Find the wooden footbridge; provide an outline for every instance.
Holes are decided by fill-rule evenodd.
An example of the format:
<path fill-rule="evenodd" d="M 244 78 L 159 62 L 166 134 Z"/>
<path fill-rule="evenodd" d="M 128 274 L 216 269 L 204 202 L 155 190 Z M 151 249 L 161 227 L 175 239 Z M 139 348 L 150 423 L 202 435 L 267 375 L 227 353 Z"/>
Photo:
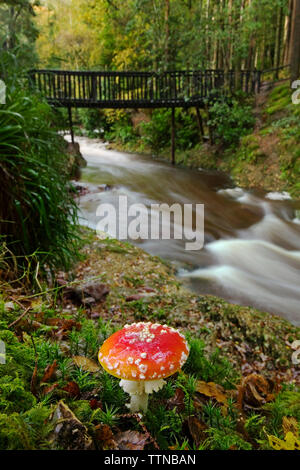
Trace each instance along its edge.
<path fill-rule="evenodd" d="M 98 108 L 107 109 L 112 108 L 116 109 L 133 108 L 159 108 L 164 107 L 172 109 L 172 161 L 175 162 L 175 107 L 181 107 L 186 108 L 195 107 L 197 111 L 197 118 L 200 129 L 203 133 L 203 128 L 200 110 L 213 95 L 229 95 L 238 89 L 248 94 L 259 92 L 261 84 L 261 72 L 256 70 L 237 71 L 209 70 L 185 71 L 169 71 L 161 73 L 148 72 L 69 71 L 57 70 L 31 70 L 29 74 L 31 84 L 42 93 L 50 104 L 55 107 L 66 107 L 69 111 L 69 115 L 72 141 L 74 141 L 72 121 L 72 108 Z"/>

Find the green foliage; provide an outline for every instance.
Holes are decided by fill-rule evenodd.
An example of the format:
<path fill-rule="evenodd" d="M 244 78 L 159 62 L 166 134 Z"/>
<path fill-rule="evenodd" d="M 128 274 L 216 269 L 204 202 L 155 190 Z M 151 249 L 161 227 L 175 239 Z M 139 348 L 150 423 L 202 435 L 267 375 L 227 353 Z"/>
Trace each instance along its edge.
<path fill-rule="evenodd" d="M 284 390 L 277 395 L 274 401 L 269 403 L 264 407 L 268 414 L 267 429 L 269 434 L 283 436 L 282 431 L 282 420 L 284 416 L 288 416 L 296 418 L 297 421 L 300 422 L 300 407 L 299 392 L 293 389 L 289 390 L 286 386 Z M 278 434 L 278 429 L 280 431 Z"/>
<path fill-rule="evenodd" d="M 0 6 L 0 22 L 1 26 L 0 30 L 1 58 L 0 62 L 2 67 L 6 62 L 5 75 L 6 82 L 13 68 L 16 71 L 21 72 L 31 67 L 36 62 L 37 58 L 35 47 L 35 42 L 38 36 L 38 30 L 34 20 L 35 13 L 33 7 L 39 2 L 36 0 L 2 0 Z M 10 66 L 7 68 L 8 62 Z"/>
<path fill-rule="evenodd" d="M 278 112 L 282 112 L 285 108 L 292 104 L 291 95 L 291 90 L 288 84 L 285 84 L 275 87 L 271 92 L 268 98 L 268 101 L 266 109 L 266 113 L 271 116 Z"/>
<path fill-rule="evenodd" d="M 110 131 L 110 125 L 107 119 L 105 114 L 98 109 L 91 108 L 91 109 L 80 108 L 77 112 L 77 118 L 79 122 L 83 127 L 84 131 L 86 132 L 89 137 L 103 137 L 106 133 Z"/>
<path fill-rule="evenodd" d="M 50 428 L 46 421 L 48 418 L 51 410 L 47 407 L 37 404 L 24 413 L 17 413 L 15 412 L 9 415 L 0 413 L 0 448 L 10 450 L 24 450 L 47 449 L 49 446 L 47 438 Z"/>
<path fill-rule="evenodd" d="M 150 147 L 154 151 L 158 153 L 160 151 L 165 147 L 170 145 L 171 121 L 171 109 L 155 109 L 152 114 L 150 122 L 141 123 L 141 128 L 142 138 L 146 145 Z M 197 143 L 199 139 L 199 132 L 197 128 L 195 117 L 189 112 L 185 110 L 177 109 L 175 111 L 176 133 L 176 146 L 180 149 L 189 149 Z"/>
<path fill-rule="evenodd" d="M 253 115 L 251 106 L 243 104 L 235 98 L 230 101 L 226 100 L 219 100 L 209 107 L 210 118 L 208 124 L 212 128 L 216 142 L 226 146 L 236 146 L 239 142 L 241 137 L 249 133 L 253 127 L 255 120 Z"/>
<path fill-rule="evenodd" d="M 24 389 L 24 383 L 19 377 L 13 378 L 9 375 L 0 377 L 0 412 L 4 412 L 9 413 L 13 411 L 25 411 L 31 408 L 35 404 L 35 400 L 32 394 Z"/>
<path fill-rule="evenodd" d="M 174 444 L 177 440 L 182 441 L 181 436 L 183 422 L 181 416 L 177 413 L 176 409 L 169 410 L 169 411 L 165 409 L 165 406 L 161 405 L 157 405 L 154 409 L 150 408 L 147 413 L 147 427 L 151 433 L 151 434 L 155 436 L 159 444 L 162 449 L 169 449 L 170 443 Z"/>
<path fill-rule="evenodd" d="M 230 429 L 225 429 L 211 428 L 208 432 L 209 436 L 207 441 L 205 447 L 211 450 L 252 450 L 252 445 L 244 440 L 241 436 L 234 432 Z"/>
<path fill-rule="evenodd" d="M 190 351 L 188 359 L 184 366 L 184 370 L 205 381 L 214 381 L 225 386 L 230 388 L 237 379 L 237 375 L 229 361 L 221 356 L 219 349 L 216 349 L 213 353 L 208 356 L 205 352 L 205 344 L 202 340 L 189 336 L 188 339 L 190 347 Z"/>
<path fill-rule="evenodd" d="M 118 417 L 118 413 L 119 409 L 117 407 L 105 405 L 105 410 L 99 409 L 94 410 L 91 415 L 90 418 L 90 423 L 97 421 L 99 421 L 103 424 L 105 424 L 111 427 L 116 425 L 117 424 L 119 419 Z"/>
<path fill-rule="evenodd" d="M 0 204 L 1 234 L 5 236 L 11 252 L 18 257 L 18 262 L 25 264 L 24 257 L 34 255 L 31 261 L 31 270 L 37 265 L 42 266 L 46 263 L 52 268 L 59 266 L 69 266 L 77 252 L 77 245 L 76 241 L 77 233 L 76 225 L 77 217 L 76 205 L 71 195 L 67 171 L 68 161 L 63 150 L 63 143 L 52 127 L 52 120 L 53 116 L 50 108 L 40 97 L 30 94 L 28 90 L 22 90 L 18 84 L 17 88 L 9 87 L 7 91 L 7 103 L 0 108 L 0 175 L 3 186 Z"/>
<path fill-rule="evenodd" d="M 100 394 L 101 400 L 108 405 L 119 407 L 124 406 L 128 400 L 128 396 L 119 385 L 119 380 L 104 371 L 100 376 L 101 389 Z"/>

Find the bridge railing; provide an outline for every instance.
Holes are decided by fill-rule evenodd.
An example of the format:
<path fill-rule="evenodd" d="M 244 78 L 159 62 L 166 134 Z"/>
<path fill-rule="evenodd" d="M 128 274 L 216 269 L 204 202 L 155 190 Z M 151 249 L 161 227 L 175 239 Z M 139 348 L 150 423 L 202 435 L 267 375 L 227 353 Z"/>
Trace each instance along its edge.
<path fill-rule="evenodd" d="M 259 91 L 260 83 L 260 71 L 225 72 L 221 70 L 187 71 L 171 71 L 161 73 L 149 72 L 68 71 L 58 70 L 31 70 L 29 74 L 31 83 L 40 90 L 51 104 L 58 106 L 87 107 L 148 107 L 171 106 L 193 106 L 201 104 L 210 94 L 214 90 L 222 90 L 223 95 L 231 93 L 236 89 L 241 89 L 247 93 Z"/>

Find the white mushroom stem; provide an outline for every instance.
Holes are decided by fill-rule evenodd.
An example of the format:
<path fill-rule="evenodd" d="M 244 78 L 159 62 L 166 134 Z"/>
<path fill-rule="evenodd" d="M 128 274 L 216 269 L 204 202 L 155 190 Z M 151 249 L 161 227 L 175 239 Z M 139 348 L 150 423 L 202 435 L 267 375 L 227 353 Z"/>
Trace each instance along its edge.
<path fill-rule="evenodd" d="M 148 407 L 148 397 L 152 392 L 160 390 L 166 383 L 163 379 L 147 381 L 136 381 L 126 380 L 122 379 L 119 384 L 125 392 L 129 394 L 131 398 L 130 403 L 126 405 L 132 413 L 140 411 L 146 412 Z"/>

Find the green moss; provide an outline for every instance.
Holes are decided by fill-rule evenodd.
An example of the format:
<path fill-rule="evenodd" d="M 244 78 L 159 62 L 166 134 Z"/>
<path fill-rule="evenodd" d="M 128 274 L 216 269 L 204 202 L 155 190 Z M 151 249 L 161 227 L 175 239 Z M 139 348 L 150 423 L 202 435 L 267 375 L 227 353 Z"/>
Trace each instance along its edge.
<path fill-rule="evenodd" d="M 15 412 L 9 415 L 0 413 L 0 449 L 15 450 L 24 450 L 47 449 L 48 447 L 47 436 L 51 427 L 46 423 L 51 411 L 48 407 L 38 405 L 23 413 L 17 413 Z"/>
<path fill-rule="evenodd" d="M 215 381 L 218 383 L 230 388 L 234 382 L 236 383 L 239 376 L 234 369 L 228 360 L 221 356 L 219 348 L 209 355 L 205 354 L 205 345 L 204 341 L 189 336 L 188 338 L 190 347 L 190 351 L 188 359 L 183 370 L 194 376 L 208 382 L 211 381 Z"/>
<path fill-rule="evenodd" d="M 209 437 L 204 447 L 210 450 L 252 450 L 252 445 L 244 440 L 238 433 L 234 432 L 230 429 L 224 429 L 212 428 L 208 430 Z"/>
<path fill-rule="evenodd" d="M 9 375 L 5 375 L 0 378 L 0 412 L 10 413 L 14 411 L 25 411 L 31 408 L 36 402 L 35 397 L 29 391 L 25 389 L 27 385 L 21 379 L 17 377 L 13 378 Z"/>
<path fill-rule="evenodd" d="M 284 390 L 278 394 L 273 402 L 267 404 L 263 407 L 267 412 L 267 418 L 266 427 L 269 434 L 277 435 L 279 437 L 283 437 L 282 421 L 284 416 L 297 418 L 295 419 L 300 423 L 300 392 L 295 390 Z"/>

